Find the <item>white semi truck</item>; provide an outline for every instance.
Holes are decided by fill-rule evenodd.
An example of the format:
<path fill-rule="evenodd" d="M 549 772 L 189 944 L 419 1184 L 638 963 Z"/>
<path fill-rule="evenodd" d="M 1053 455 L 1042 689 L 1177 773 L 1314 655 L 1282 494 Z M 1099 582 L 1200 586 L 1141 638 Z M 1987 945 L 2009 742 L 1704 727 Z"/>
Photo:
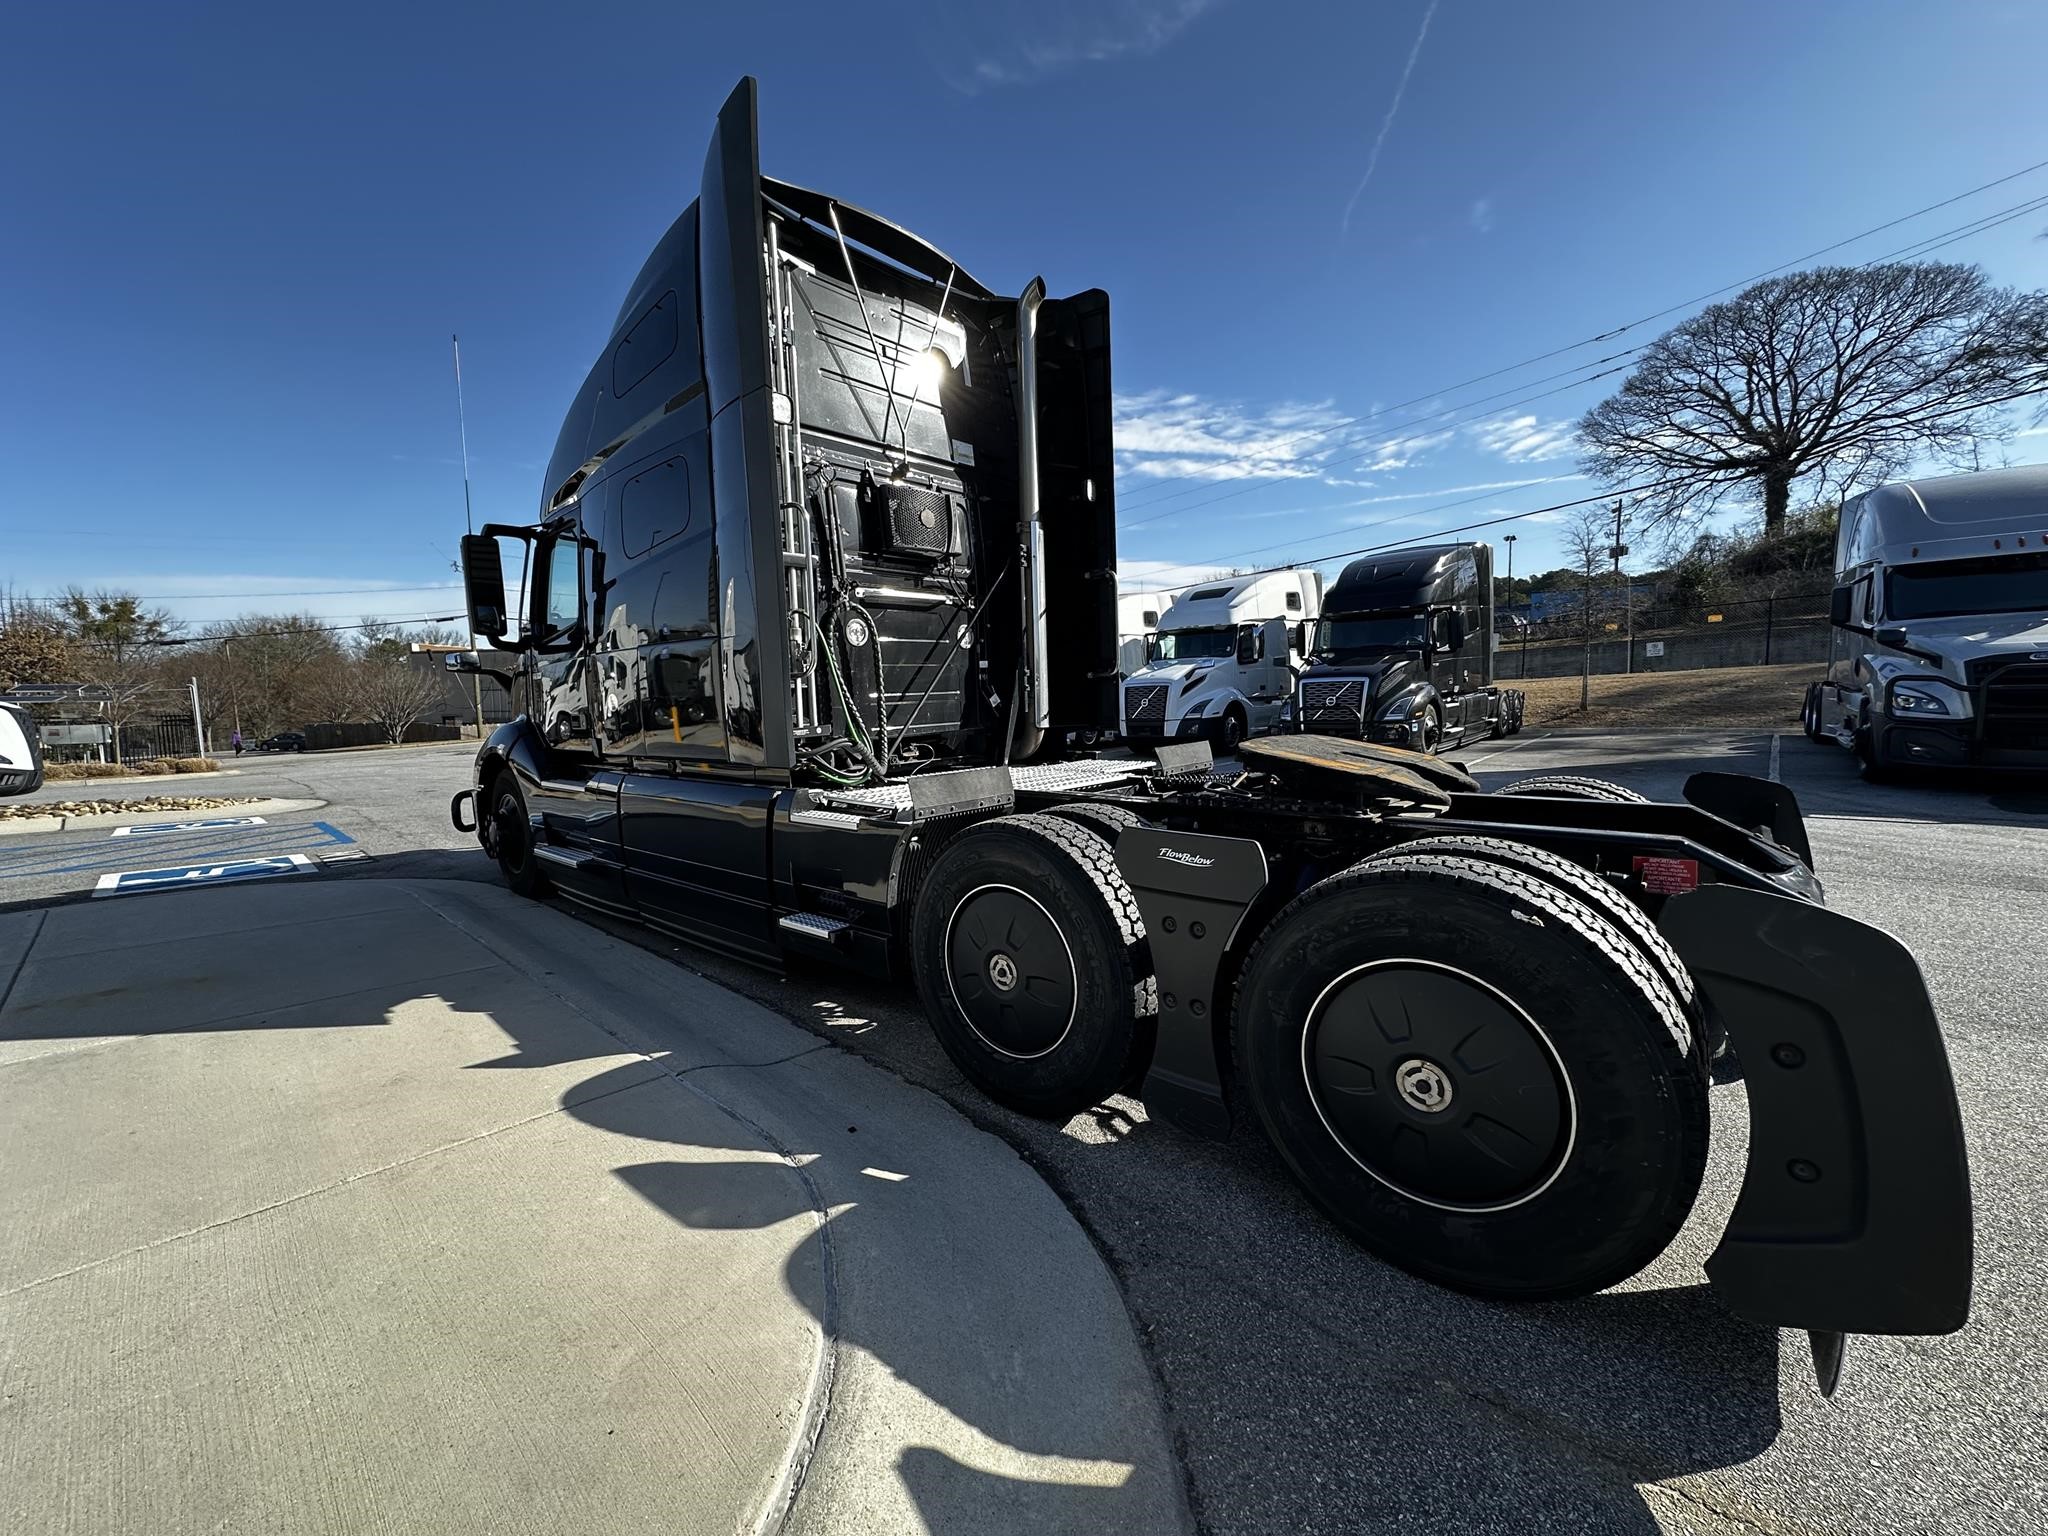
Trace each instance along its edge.
<path fill-rule="evenodd" d="M 1133 746 L 1146 747 L 1177 740 L 1205 739 L 1226 752 L 1248 737 L 1276 730 L 1301 667 L 1304 643 L 1321 611 L 1322 579 L 1314 569 L 1293 569 L 1203 583 L 1182 590 L 1161 614 L 1149 662 L 1122 683 L 1122 731 Z"/>
<path fill-rule="evenodd" d="M 1807 692 L 1802 719 L 1808 736 L 1853 749 L 1871 778 L 1912 766 L 2048 768 L 2048 464 L 1887 484 L 1846 502 L 1839 522 L 1829 672 Z"/>

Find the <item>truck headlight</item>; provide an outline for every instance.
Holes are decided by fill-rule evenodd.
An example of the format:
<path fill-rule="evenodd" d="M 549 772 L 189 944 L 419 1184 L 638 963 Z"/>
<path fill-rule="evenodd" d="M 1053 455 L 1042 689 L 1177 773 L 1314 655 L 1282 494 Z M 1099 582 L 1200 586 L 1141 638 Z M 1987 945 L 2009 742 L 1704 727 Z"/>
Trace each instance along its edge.
<path fill-rule="evenodd" d="M 1213 699 L 1205 698 L 1194 702 L 1185 709 L 1183 718 L 1194 719 L 1204 716 Z"/>
<path fill-rule="evenodd" d="M 1952 685 L 1933 679 L 1893 682 L 1889 695 L 1889 712 L 1896 717 L 1930 717 L 1961 718 L 1969 713 L 1967 697 Z"/>

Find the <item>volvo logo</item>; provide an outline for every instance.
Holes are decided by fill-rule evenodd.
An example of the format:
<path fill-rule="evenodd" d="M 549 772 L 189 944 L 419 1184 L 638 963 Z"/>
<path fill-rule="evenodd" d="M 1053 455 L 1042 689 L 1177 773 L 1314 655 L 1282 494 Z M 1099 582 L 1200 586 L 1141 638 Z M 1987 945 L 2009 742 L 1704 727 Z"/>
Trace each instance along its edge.
<path fill-rule="evenodd" d="M 1214 863 L 1215 859 L 1167 847 L 1161 847 L 1156 857 L 1190 867 L 1201 868 L 1211 867 Z"/>
<path fill-rule="evenodd" d="M 1426 1113 L 1438 1113 L 1447 1108 L 1453 1096 L 1453 1086 L 1447 1074 L 1434 1063 L 1423 1058 L 1411 1058 L 1397 1064 L 1394 1075 L 1395 1086 L 1403 1102 L 1413 1109 Z"/>

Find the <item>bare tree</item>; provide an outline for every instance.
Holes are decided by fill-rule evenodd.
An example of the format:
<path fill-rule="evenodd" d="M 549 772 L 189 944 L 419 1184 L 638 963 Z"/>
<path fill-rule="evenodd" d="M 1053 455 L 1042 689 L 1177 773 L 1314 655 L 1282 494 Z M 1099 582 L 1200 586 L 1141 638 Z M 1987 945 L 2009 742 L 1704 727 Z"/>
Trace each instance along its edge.
<path fill-rule="evenodd" d="M 1996 407 L 2048 386 L 2048 296 L 1993 287 L 1976 266 L 1943 263 L 1896 263 L 1865 267 L 1825 267 L 1766 280 L 1676 326 L 1649 346 L 1619 391 L 1587 414 L 1579 425 L 1584 470 L 1606 483 L 1654 482 L 1644 508 L 1656 522 L 1702 511 L 1736 491 L 1756 497 L 1770 534 L 1783 524 L 1795 482 L 1813 474 L 1823 494 L 1859 477 L 1895 471 L 1922 454 L 1966 463 L 1980 439 L 2005 437 L 2012 425 Z"/>
<path fill-rule="evenodd" d="M 415 658 L 408 653 L 377 650 L 361 656 L 351 664 L 351 711 L 382 729 L 389 743 L 399 744 L 410 727 L 445 697 L 445 684 L 438 668 L 419 664 L 434 660 L 430 657 Z"/>
<path fill-rule="evenodd" d="M 1580 711 L 1589 711 L 1595 595 L 1603 565 L 1609 561 L 1613 538 L 1611 514 L 1596 506 L 1579 509 L 1565 531 L 1564 542 L 1581 596 L 1581 624 L 1583 636 L 1582 682 Z"/>

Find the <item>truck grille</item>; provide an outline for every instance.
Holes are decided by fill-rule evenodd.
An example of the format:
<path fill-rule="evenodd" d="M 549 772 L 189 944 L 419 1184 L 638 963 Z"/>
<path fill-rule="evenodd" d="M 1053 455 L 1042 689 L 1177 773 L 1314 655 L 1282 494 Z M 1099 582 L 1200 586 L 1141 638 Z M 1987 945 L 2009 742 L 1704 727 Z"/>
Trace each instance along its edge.
<path fill-rule="evenodd" d="M 1164 685 L 1129 686 L 1125 691 L 1127 730 L 1134 732 L 1150 727 L 1164 730 L 1168 687 Z"/>
<path fill-rule="evenodd" d="M 1365 703 L 1365 683 L 1361 680 L 1343 681 L 1307 681 L 1302 684 L 1299 711 L 1299 723 L 1304 732 L 1333 727 L 1356 731 L 1361 729 Z"/>
<path fill-rule="evenodd" d="M 1971 667 L 1971 682 L 1981 684 L 1982 741 L 1987 748 L 2029 751 L 2048 751 L 2048 662 L 2023 659 L 2000 663 L 1995 660 L 1980 661 Z"/>

